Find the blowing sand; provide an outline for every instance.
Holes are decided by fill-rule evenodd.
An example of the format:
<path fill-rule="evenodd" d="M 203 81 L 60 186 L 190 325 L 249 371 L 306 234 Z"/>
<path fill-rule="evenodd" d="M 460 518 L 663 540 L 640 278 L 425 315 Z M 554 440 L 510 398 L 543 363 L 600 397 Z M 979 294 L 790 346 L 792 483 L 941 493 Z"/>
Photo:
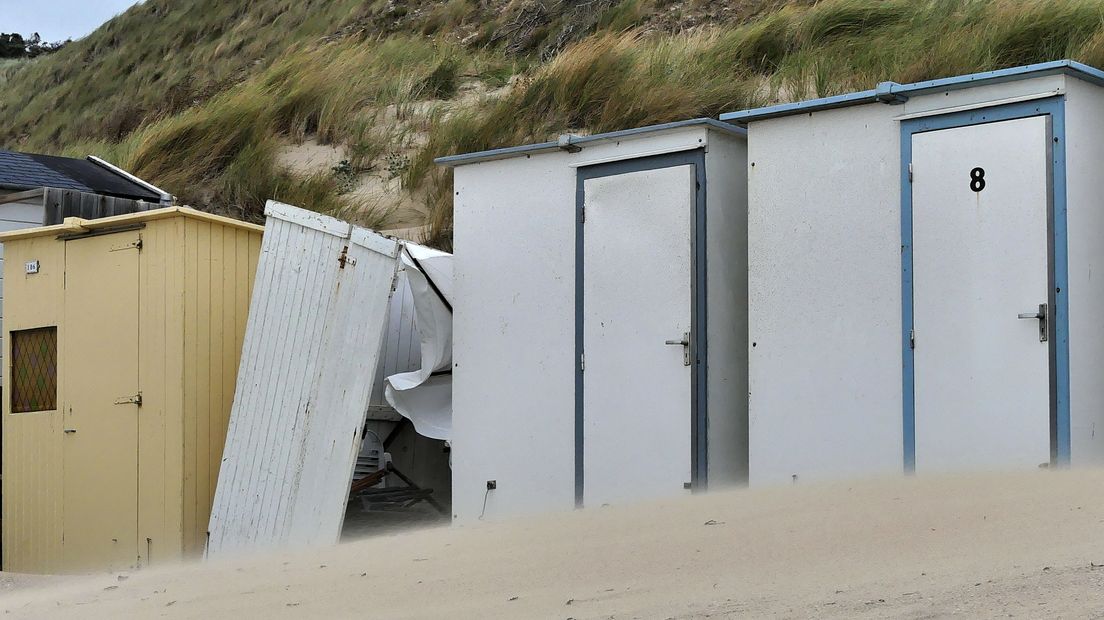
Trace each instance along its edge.
<path fill-rule="evenodd" d="M 43 583 L 0 593 L 0 609 L 11 618 L 170 617 L 537 618 L 858 617 L 1010 617 L 1101 616 L 1104 610 L 1104 536 L 1104 471 L 899 480 L 726 492 L 659 503 L 599 508 L 541 518 L 414 531 L 362 540 L 323 550 L 141 571 L 125 577 L 106 575 Z"/>

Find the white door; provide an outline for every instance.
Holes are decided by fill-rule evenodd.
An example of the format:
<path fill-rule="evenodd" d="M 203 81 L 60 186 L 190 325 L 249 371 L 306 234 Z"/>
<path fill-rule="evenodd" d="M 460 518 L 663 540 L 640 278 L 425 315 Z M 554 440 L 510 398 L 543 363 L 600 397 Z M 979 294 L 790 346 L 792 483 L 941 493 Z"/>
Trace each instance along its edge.
<path fill-rule="evenodd" d="M 1050 461 L 1050 383 L 1048 342 L 1040 341 L 1040 319 L 1033 318 L 1048 301 L 1049 118 L 1042 116 L 913 134 L 913 195 L 915 374 L 915 451 L 917 471 L 932 471 L 1033 468 Z"/>
<path fill-rule="evenodd" d="M 684 484 L 691 481 L 691 366 L 686 364 L 684 346 L 665 342 L 682 340 L 691 330 L 691 236 L 695 198 L 695 170 L 691 164 L 584 180 L 583 345 L 585 368 L 583 375 L 583 432 L 584 505 L 591 505 L 684 493 Z"/>

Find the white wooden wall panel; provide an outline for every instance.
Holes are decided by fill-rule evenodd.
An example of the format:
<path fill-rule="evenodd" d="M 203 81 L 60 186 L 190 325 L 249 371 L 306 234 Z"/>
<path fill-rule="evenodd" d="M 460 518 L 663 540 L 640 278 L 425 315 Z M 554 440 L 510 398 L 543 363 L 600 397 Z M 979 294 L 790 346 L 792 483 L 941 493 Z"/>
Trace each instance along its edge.
<path fill-rule="evenodd" d="M 266 210 L 268 218 L 249 315 L 237 387 L 209 529 L 208 556 L 239 550 L 332 543 L 338 540 L 360 433 L 379 354 L 391 287 L 397 264 L 398 242 L 319 214 L 271 202 Z M 343 269 L 338 260 L 346 246 L 348 261 Z"/>

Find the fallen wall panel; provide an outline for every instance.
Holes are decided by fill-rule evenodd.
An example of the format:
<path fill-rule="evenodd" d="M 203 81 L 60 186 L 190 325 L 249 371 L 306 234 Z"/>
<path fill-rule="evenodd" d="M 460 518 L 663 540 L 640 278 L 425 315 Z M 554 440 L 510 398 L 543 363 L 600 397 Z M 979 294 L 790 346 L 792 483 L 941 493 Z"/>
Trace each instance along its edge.
<path fill-rule="evenodd" d="M 267 222 L 250 310 L 232 413 L 209 527 L 207 554 L 212 557 L 236 551 L 335 543 L 339 538 L 349 487 L 382 342 L 400 245 L 394 240 L 323 215 L 270 201 L 266 209 Z"/>

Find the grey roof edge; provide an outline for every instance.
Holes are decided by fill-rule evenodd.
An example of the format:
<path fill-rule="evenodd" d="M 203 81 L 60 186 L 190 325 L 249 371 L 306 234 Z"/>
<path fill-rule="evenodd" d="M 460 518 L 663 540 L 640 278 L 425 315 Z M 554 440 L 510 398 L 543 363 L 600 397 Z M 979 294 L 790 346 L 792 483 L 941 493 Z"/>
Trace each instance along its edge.
<path fill-rule="evenodd" d="M 435 164 L 451 167 L 480 162 L 503 159 L 518 156 L 558 150 L 567 146 L 584 146 L 589 143 L 620 139 L 644 134 L 697 126 L 704 126 L 736 137 L 746 137 L 747 129 L 730 123 L 711 118 L 696 118 L 686 120 L 584 136 L 563 136 L 560 141 L 537 143 L 441 157 L 434 159 Z"/>
<path fill-rule="evenodd" d="M 895 103 L 904 101 L 909 97 L 950 90 L 986 85 L 1057 74 L 1069 75 L 1099 86 L 1104 86 L 1104 71 L 1079 62 L 1066 59 L 991 71 L 905 84 L 887 82 L 879 83 L 875 89 L 853 93 L 792 103 L 781 104 L 721 114 L 721 120 L 743 125 L 755 121 L 877 102 Z"/>
<path fill-rule="evenodd" d="M 170 206 L 176 197 L 164 190 L 105 160 L 96 156 L 88 155 L 85 159 L 125 179 L 161 196 L 161 201 L 164 206 Z"/>

